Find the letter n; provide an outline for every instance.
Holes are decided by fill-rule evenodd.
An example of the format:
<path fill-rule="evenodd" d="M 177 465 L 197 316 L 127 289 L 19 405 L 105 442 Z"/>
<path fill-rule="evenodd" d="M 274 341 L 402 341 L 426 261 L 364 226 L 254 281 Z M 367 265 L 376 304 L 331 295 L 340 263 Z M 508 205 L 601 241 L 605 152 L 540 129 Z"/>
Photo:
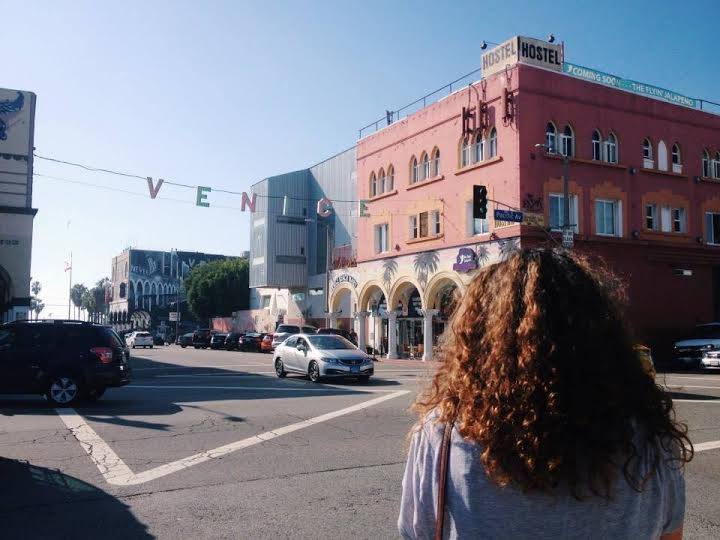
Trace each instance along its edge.
<path fill-rule="evenodd" d="M 252 199 L 249 198 L 246 192 L 242 193 L 241 207 L 241 211 L 245 211 L 246 205 L 249 207 L 251 213 L 255 213 L 256 199 L 256 195 L 254 192 L 252 195 Z"/>

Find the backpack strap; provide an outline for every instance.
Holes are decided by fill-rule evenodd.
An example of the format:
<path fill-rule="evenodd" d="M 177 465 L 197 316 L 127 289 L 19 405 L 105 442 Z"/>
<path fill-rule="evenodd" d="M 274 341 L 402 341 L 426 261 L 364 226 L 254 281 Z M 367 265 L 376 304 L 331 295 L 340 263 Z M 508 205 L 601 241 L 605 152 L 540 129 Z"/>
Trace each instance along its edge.
<path fill-rule="evenodd" d="M 446 487 L 447 483 L 448 470 L 451 438 L 453 427 L 453 423 L 445 423 L 444 428 L 443 437 L 440 450 L 438 473 L 438 493 L 436 515 L 435 540 L 442 540 L 443 534 L 443 529 L 445 514 Z"/>

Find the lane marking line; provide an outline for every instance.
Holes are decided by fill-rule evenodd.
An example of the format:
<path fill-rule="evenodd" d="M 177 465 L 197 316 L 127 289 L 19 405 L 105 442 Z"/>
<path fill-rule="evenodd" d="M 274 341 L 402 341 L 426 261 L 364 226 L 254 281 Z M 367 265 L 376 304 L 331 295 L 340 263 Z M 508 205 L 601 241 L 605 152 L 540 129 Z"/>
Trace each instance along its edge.
<path fill-rule="evenodd" d="M 680 375 L 682 376 L 670 375 L 663 375 L 661 374 L 657 376 L 659 378 L 663 377 L 667 379 L 668 378 L 686 380 L 704 380 L 702 381 L 712 380 L 720 383 L 720 376 L 715 375 L 697 376 L 688 376 Z"/>
<path fill-rule="evenodd" d="M 707 442 L 694 444 L 693 446 L 695 451 L 699 452 L 716 449 L 720 448 L 720 441 L 709 441 Z"/>
<path fill-rule="evenodd" d="M 668 385 L 664 388 L 671 389 L 696 388 L 697 389 L 713 389 L 720 390 L 720 386 L 713 386 L 691 385 Z"/>
<path fill-rule="evenodd" d="M 57 413 L 91 459 L 109 484 L 121 486 L 136 485 L 151 481 L 208 461 L 219 458 L 242 449 L 306 428 L 349 414 L 356 412 L 409 393 L 409 391 L 398 391 L 382 396 L 351 406 L 272 430 L 209 450 L 138 473 L 134 473 L 98 434 L 72 409 L 56 409 Z"/>
<path fill-rule="evenodd" d="M 364 388 L 344 387 L 336 385 L 327 385 L 313 388 L 308 386 L 288 388 L 284 387 L 235 386 L 224 386 L 170 385 L 138 385 L 132 384 L 122 388 L 127 389 L 139 388 L 146 389 L 198 389 L 205 390 L 209 389 L 216 390 L 257 390 L 266 391 L 270 390 L 275 391 L 297 392 L 302 391 L 334 392 L 339 389 L 344 390 L 350 393 L 391 393 L 395 391 L 387 389 Z"/>
<path fill-rule="evenodd" d="M 131 368 L 135 371 L 164 370 L 183 369 L 208 369 L 216 367 L 268 367 L 269 364 L 215 364 L 213 365 L 187 366 L 175 366 L 159 367 L 137 368 Z"/>
<path fill-rule="evenodd" d="M 164 375 L 159 375 L 153 377 L 155 378 L 192 378 L 194 377 L 198 378 L 215 377 L 235 377 L 260 376 L 268 374 L 276 375 L 276 371 L 263 371 L 261 372 L 249 372 L 229 373 L 217 374 L 219 373 L 197 374 L 186 374 Z"/>
<path fill-rule="evenodd" d="M 683 403 L 711 403 L 720 404 L 720 398 L 716 399 L 675 399 L 671 400 L 674 402 Z"/>

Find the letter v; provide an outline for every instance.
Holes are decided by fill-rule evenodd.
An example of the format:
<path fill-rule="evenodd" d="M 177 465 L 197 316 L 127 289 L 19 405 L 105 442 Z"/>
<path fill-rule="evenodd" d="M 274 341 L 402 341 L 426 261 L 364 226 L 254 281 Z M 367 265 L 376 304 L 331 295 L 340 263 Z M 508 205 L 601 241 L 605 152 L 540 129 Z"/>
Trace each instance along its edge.
<path fill-rule="evenodd" d="M 147 180 L 150 196 L 153 199 L 155 199 L 164 181 L 163 179 L 159 179 L 157 184 L 158 185 L 154 186 L 153 185 L 152 177 L 147 177 Z"/>

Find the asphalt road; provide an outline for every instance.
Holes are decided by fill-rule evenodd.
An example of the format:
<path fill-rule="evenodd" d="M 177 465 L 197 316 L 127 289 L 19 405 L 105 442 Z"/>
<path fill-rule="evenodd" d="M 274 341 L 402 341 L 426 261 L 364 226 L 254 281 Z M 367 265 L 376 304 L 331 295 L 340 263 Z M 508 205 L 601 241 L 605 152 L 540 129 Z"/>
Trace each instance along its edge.
<path fill-rule="evenodd" d="M 404 461 L 405 436 L 414 419 L 407 410 L 428 368 L 417 361 L 385 361 L 376 363 L 376 378 L 369 383 L 314 384 L 294 376 L 281 380 L 274 376 L 269 355 L 171 347 L 138 351 L 132 361 L 135 379 L 131 386 L 109 390 L 97 404 L 57 411 L 40 398 L 0 396 L 0 531 L 3 538 L 355 538 L 397 538 L 396 523 Z M 700 449 L 687 471 L 686 538 L 720 538 L 720 373 L 659 375 L 661 381 L 673 390 L 679 416 L 690 425 L 692 439 Z"/>

